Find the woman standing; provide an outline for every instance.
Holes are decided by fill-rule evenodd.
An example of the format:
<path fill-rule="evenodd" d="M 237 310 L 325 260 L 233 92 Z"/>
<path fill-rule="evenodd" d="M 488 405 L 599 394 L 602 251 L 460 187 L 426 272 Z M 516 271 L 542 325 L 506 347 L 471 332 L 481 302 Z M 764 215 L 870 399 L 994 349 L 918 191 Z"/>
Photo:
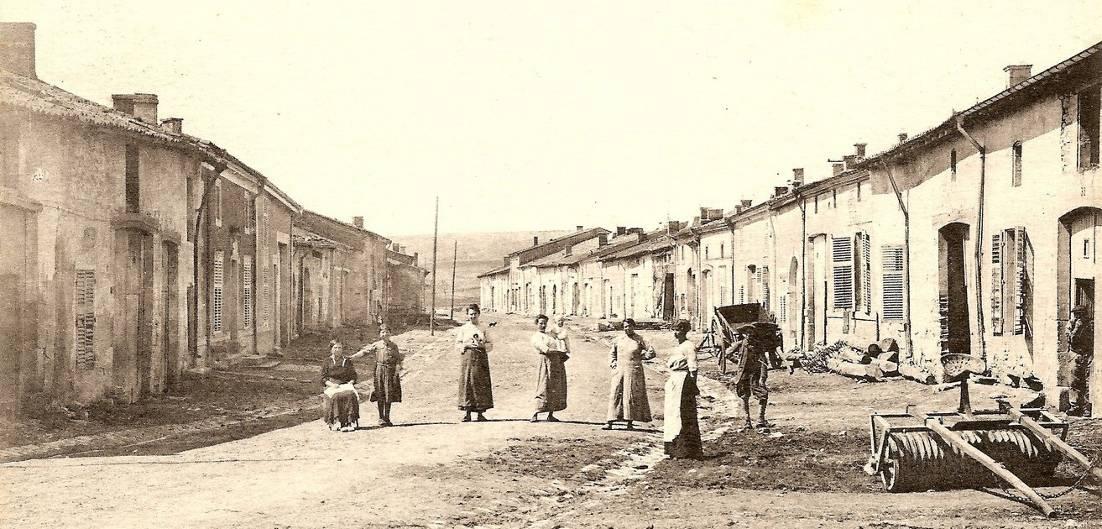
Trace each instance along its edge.
<path fill-rule="evenodd" d="M 667 365 L 671 372 L 665 387 L 664 424 L 664 452 L 672 458 L 684 458 L 699 459 L 703 457 L 701 440 L 698 421 L 696 397 L 698 393 L 696 382 L 697 371 L 696 352 L 695 346 L 686 338 L 691 326 L 687 320 L 679 320 L 675 326 L 674 334 L 678 345 L 667 361 Z"/>
<path fill-rule="evenodd" d="M 467 309 L 468 322 L 457 329 L 456 338 L 457 347 L 461 355 L 458 395 L 458 408 L 466 412 L 462 422 L 471 422 L 471 412 L 477 413 L 477 421 L 482 422 L 488 421 L 484 415 L 485 411 L 493 408 L 492 385 L 487 353 L 492 349 L 492 343 L 486 330 L 478 325 L 481 310 L 477 304 L 471 304 Z"/>
<path fill-rule="evenodd" d="M 353 386 L 357 379 L 357 373 L 351 361 L 343 356 L 343 345 L 339 342 L 333 339 L 330 343 L 331 349 L 331 354 L 323 363 L 321 374 L 321 378 L 323 389 L 323 402 L 322 406 L 323 420 L 331 429 L 338 429 L 338 423 L 340 431 L 354 431 L 358 426 L 359 408 L 358 394 Z"/>
<path fill-rule="evenodd" d="M 389 329 L 384 323 L 379 330 L 379 340 L 362 348 L 349 358 L 354 359 L 373 351 L 376 356 L 376 367 L 374 377 L 374 387 L 368 400 L 377 403 L 379 418 L 379 424 L 383 426 L 391 426 L 390 413 L 392 403 L 401 402 L 402 398 L 401 378 L 403 358 L 398 347 L 391 339 Z"/>
<path fill-rule="evenodd" d="M 652 418 L 646 391 L 646 383 L 642 360 L 655 358 L 655 351 L 634 331 L 635 323 L 633 319 L 627 318 L 623 323 L 624 333 L 614 339 L 610 354 L 610 366 L 612 372 L 607 420 L 607 425 L 602 429 L 611 430 L 615 422 L 626 422 L 627 429 L 633 429 L 633 421 L 650 422 Z"/>
<path fill-rule="evenodd" d="M 536 410 L 529 422 L 538 422 L 538 413 L 547 412 L 547 421 L 552 422 L 560 421 L 553 414 L 557 411 L 561 411 L 567 408 L 567 383 L 564 363 L 567 357 L 565 343 L 563 339 L 553 335 L 547 328 L 548 322 L 548 316 L 541 314 L 534 319 L 538 330 L 531 338 L 531 344 L 540 356 L 537 379 L 536 398 Z"/>

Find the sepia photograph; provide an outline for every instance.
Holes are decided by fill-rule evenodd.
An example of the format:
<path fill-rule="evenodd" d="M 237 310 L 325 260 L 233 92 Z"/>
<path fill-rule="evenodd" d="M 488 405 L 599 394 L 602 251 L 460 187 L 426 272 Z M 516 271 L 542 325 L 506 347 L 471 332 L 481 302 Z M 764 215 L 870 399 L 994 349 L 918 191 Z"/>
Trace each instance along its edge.
<path fill-rule="evenodd" d="M 1102 2 L 793 0 L 771 2 L 475 1 L 5 0 L 0 7 L 0 527 L 45 529 L 241 528 L 740 529 L 1102 528 L 1102 363 L 1093 361 L 1102 278 Z"/>

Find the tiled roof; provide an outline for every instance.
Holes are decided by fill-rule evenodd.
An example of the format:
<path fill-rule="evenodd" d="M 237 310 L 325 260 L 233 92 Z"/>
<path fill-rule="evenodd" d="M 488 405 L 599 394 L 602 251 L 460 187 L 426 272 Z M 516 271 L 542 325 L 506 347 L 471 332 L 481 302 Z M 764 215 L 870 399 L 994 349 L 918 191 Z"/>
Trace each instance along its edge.
<path fill-rule="evenodd" d="M 658 231 L 648 234 L 643 242 L 629 246 L 619 251 L 603 256 L 600 260 L 605 261 L 632 257 L 648 253 L 654 253 L 672 248 L 675 244 L 675 240 L 664 231 Z"/>

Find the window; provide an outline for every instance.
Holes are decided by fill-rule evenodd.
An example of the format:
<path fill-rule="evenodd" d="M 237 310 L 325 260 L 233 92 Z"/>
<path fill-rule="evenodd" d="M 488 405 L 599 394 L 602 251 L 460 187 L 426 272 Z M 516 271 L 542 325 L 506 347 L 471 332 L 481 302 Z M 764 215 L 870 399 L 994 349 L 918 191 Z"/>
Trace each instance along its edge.
<path fill-rule="evenodd" d="M 223 201 L 221 180 L 215 181 L 214 196 L 215 215 L 215 225 L 221 228 L 223 215 L 222 214 Z"/>
<path fill-rule="evenodd" d="M 1022 182 L 1022 143 L 1018 141 L 1012 145 L 1012 178 L 1011 183 L 1012 187 L 1020 187 Z"/>
<path fill-rule="evenodd" d="M 136 213 L 140 211 L 139 178 L 139 152 L 137 146 L 133 145 L 126 145 L 125 150 L 125 193 L 126 211 L 129 213 Z"/>
<path fill-rule="evenodd" d="M 725 256 L 725 245 L 721 243 L 720 248 L 720 258 L 724 258 Z"/>
<path fill-rule="evenodd" d="M 704 248 L 704 257 L 705 259 L 709 259 L 709 248 L 710 247 L 706 246 Z"/>
<path fill-rule="evenodd" d="M 862 182 L 857 182 L 856 189 L 856 198 L 858 202 L 860 202 L 862 198 Z"/>
<path fill-rule="evenodd" d="M 904 247 L 899 245 L 883 245 L 882 250 L 882 312 L 884 320 L 904 320 L 904 283 L 903 279 L 904 265 Z"/>
<path fill-rule="evenodd" d="M 214 253 L 214 261 L 212 264 L 212 272 L 211 327 L 213 332 L 222 332 L 223 297 L 224 279 L 223 275 L 224 271 L 224 251 L 219 250 Z"/>
<path fill-rule="evenodd" d="M 853 275 L 854 254 L 853 241 L 850 237 L 832 238 L 833 283 L 834 297 L 834 309 L 850 310 L 854 309 L 854 279 Z"/>
<path fill-rule="evenodd" d="M 1083 259 L 1091 259 L 1090 244 L 1090 238 L 1084 238 L 1083 243 Z"/>
<path fill-rule="evenodd" d="M 1096 85 L 1079 93 L 1077 97 L 1078 101 L 1079 121 L 1079 147 L 1078 166 L 1080 170 L 1098 166 L 1099 159 L 1100 129 L 1100 112 L 1102 112 L 1102 104 L 1100 104 L 1100 89 L 1102 85 Z"/>
<path fill-rule="evenodd" d="M 94 311 L 95 299 L 95 270 L 77 270 L 75 282 L 75 310 L 76 314 L 75 327 L 75 356 L 78 369 L 93 369 L 95 365 L 94 333 L 96 320 Z"/>
<path fill-rule="evenodd" d="M 835 189 L 836 190 L 832 190 L 832 197 L 831 208 L 837 208 L 837 190 Z"/>
<path fill-rule="evenodd" d="M 954 148 L 950 153 L 950 164 L 951 180 L 955 181 L 957 177 L 957 152 Z"/>
<path fill-rule="evenodd" d="M 252 326 L 253 307 L 252 290 L 252 271 L 253 265 L 251 256 L 244 256 L 242 266 L 242 292 L 243 314 L 243 327 L 248 328 Z"/>

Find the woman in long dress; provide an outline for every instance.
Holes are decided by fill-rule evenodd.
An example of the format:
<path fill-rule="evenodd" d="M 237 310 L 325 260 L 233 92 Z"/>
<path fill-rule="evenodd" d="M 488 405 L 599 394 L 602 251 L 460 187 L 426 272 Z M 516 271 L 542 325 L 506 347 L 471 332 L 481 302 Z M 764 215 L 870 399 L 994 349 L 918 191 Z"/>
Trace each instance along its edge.
<path fill-rule="evenodd" d="M 358 427 L 359 411 L 358 394 L 353 386 L 358 378 L 356 371 L 351 361 L 343 356 L 343 347 L 341 343 L 334 340 L 330 342 L 331 350 L 330 356 L 324 361 L 321 372 L 321 378 L 323 390 L 322 395 L 323 399 L 322 408 L 323 420 L 331 430 L 353 431 Z"/>
<path fill-rule="evenodd" d="M 687 320 L 680 320 L 675 326 L 674 332 L 678 345 L 667 361 L 670 374 L 665 387 L 664 420 L 664 452 L 672 458 L 684 458 L 699 459 L 703 457 L 697 410 L 697 401 L 698 389 L 696 383 L 697 371 L 696 350 L 694 344 L 686 338 L 691 326 Z"/>
<path fill-rule="evenodd" d="M 480 310 L 478 304 L 471 304 L 467 309 L 468 322 L 457 329 L 456 344 L 461 356 L 458 395 L 458 408 L 466 412 L 462 422 L 470 422 L 472 412 L 477 414 L 477 421 L 482 422 L 487 421 L 483 413 L 494 407 L 490 372 L 487 353 L 492 349 L 492 343 L 485 328 L 478 325 Z"/>
<path fill-rule="evenodd" d="M 379 424 L 383 426 L 389 426 L 393 424 L 390 419 L 391 403 L 402 402 L 402 392 L 401 381 L 403 357 L 400 352 L 398 346 L 392 341 L 388 326 L 382 324 L 379 330 L 379 340 L 362 348 L 349 358 L 355 359 L 368 353 L 376 353 L 376 366 L 374 374 L 374 386 L 370 395 L 369 400 L 377 403 L 379 418 Z"/>
<path fill-rule="evenodd" d="M 642 361 L 655 357 L 655 351 L 634 331 L 635 323 L 633 319 L 627 318 L 623 323 L 624 333 L 614 338 L 610 353 L 610 367 L 612 371 L 607 419 L 607 425 L 602 429 L 611 430 L 615 422 L 625 422 L 627 430 L 633 429 L 633 421 L 650 422 L 652 418 L 646 391 L 646 384 Z"/>
<path fill-rule="evenodd" d="M 539 413 L 546 412 L 548 422 L 559 422 L 553 412 L 565 410 L 567 406 L 567 383 L 564 363 L 567 357 L 565 341 L 552 333 L 547 329 L 548 317 L 540 313 L 536 318 L 537 332 L 531 337 L 531 343 L 533 347 L 540 356 L 537 379 L 536 396 L 536 409 L 530 421 L 537 422 Z"/>

